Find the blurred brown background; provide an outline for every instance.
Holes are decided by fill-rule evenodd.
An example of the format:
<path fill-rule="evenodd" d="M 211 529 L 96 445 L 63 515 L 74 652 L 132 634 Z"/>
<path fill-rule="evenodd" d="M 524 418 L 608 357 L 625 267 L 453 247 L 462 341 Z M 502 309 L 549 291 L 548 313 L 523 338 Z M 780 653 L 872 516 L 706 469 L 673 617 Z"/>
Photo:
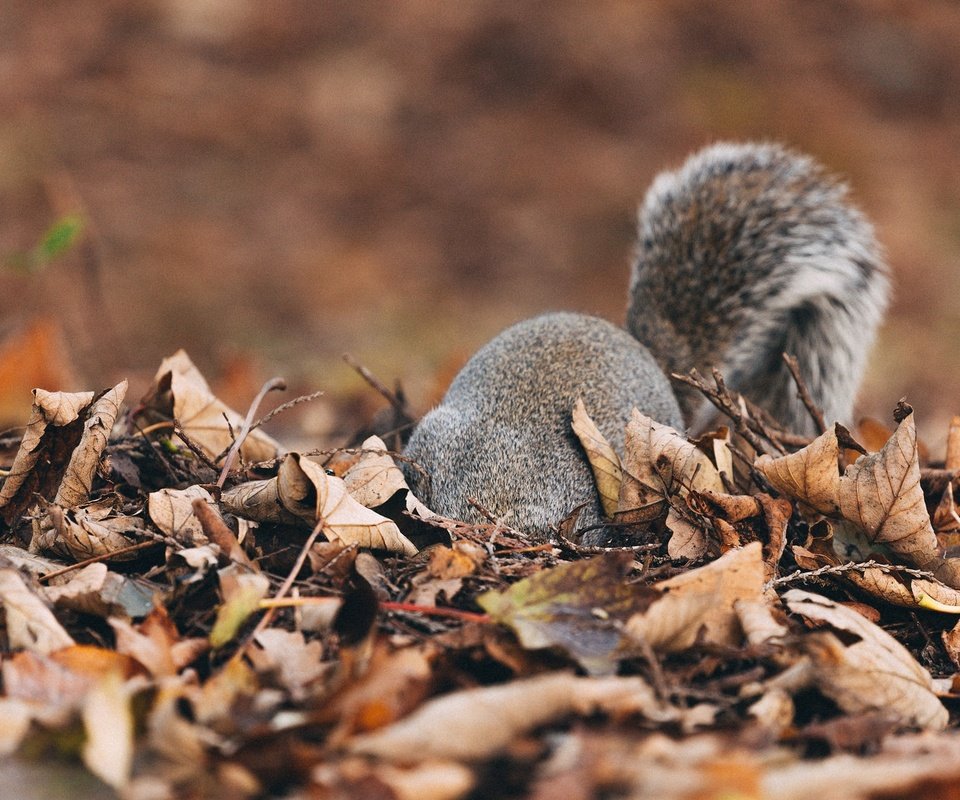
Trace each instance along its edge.
<path fill-rule="evenodd" d="M 232 403 L 244 406 L 264 376 L 283 374 L 299 391 L 326 390 L 326 400 L 299 418 L 300 434 L 322 445 L 377 403 L 339 358 L 347 349 L 389 383 L 399 377 L 419 411 L 434 399 L 464 358 L 508 323 L 547 309 L 577 309 L 621 321 L 636 205 L 654 174 L 716 138 L 776 138 L 813 154 L 853 183 L 855 197 L 875 222 L 897 276 L 897 298 L 862 393 L 864 411 L 884 417 L 903 394 L 917 407 L 925 438 L 939 441 L 949 414 L 960 411 L 960 308 L 956 296 L 960 243 L 960 6 L 954 3 L 798 0 L 794 2 L 569 2 L 208 0 L 4 0 L 0 23 L 0 343 L 0 416 L 9 416 L 36 382 L 90 389 L 129 375 L 140 392 L 162 357 L 183 346 Z M 58 219 L 74 212 L 86 221 L 84 243 L 39 270 L 26 272 L 9 257 L 29 251 Z"/>

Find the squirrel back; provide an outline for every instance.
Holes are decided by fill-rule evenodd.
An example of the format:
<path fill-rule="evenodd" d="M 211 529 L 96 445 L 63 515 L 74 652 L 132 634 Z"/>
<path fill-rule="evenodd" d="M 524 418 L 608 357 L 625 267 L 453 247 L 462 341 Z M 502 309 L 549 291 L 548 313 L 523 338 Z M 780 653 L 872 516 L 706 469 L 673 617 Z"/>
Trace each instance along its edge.
<path fill-rule="evenodd" d="M 811 395 L 830 418 L 848 419 L 865 359 L 886 304 L 889 279 L 868 221 L 846 202 L 846 187 L 825 174 L 811 159 L 771 144 L 717 145 L 699 152 L 680 169 L 657 176 L 641 208 L 638 247 L 630 287 L 626 332 L 600 319 L 577 314 L 551 314 L 514 325 L 480 350 L 456 377 L 441 404 L 422 419 L 405 451 L 422 469 L 404 467 L 412 489 L 437 513 L 480 522 L 471 498 L 511 526 L 540 537 L 574 508 L 585 503 L 582 524 L 600 522 L 599 500 L 585 455 L 571 428 L 572 410 L 577 397 L 614 447 L 622 449 L 623 431 L 633 407 L 669 426 L 702 428 L 711 418 L 701 399 L 682 388 L 674 394 L 666 375 L 717 366 L 730 385 L 767 409 L 776 419 L 800 432 L 814 432 L 780 356 L 785 351 L 797 356 Z"/>

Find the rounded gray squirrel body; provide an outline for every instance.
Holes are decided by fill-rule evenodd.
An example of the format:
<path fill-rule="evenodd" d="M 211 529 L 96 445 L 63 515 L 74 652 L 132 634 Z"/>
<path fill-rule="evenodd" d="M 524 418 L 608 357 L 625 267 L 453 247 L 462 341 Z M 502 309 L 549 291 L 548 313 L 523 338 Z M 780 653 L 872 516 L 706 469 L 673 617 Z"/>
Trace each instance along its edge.
<path fill-rule="evenodd" d="M 413 492 L 440 514 L 470 521 L 483 520 L 471 498 L 508 525 L 540 538 L 575 507 L 585 505 L 580 524 L 595 525 L 602 517 L 592 473 L 570 424 L 577 397 L 614 447 L 622 451 L 625 427 L 633 408 L 675 428 L 701 429 L 713 419 L 706 400 L 683 387 L 673 390 L 667 375 L 718 367 L 730 387 L 744 394 L 793 431 L 812 435 L 813 425 L 782 360 L 783 351 L 796 356 L 809 391 L 829 420 L 848 421 L 867 355 L 887 303 L 889 279 L 869 222 L 847 200 L 847 187 L 825 173 L 813 160 L 773 144 L 715 144 L 694 155 L 678 170 L 657 176 L 640 208 L 637 252 L 631 275 L 626 331 L 598 318 L 569 313 L 549 314 L 514 325 L 479 350 L 457 376 L 440 404 L 420 421 L 404 453 L 421 468 L 404 467 Z"/>

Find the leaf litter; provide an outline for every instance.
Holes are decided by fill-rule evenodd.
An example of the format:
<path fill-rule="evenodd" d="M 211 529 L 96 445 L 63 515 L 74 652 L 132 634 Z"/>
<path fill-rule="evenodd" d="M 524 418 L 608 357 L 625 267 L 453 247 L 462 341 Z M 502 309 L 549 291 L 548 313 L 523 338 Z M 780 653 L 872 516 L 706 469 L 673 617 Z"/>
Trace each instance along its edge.
<path fill-rule="evenodd" d="M 217 399 L 184 352 L 164 362 L 144 399 L 127 413 L 124 382 L 102 393 L 34 392 L 34 407 L 16 452 L 6 453 L 0 496 L 0 754 L 23 760 L 54 756 L 83 765 L 109 791 L 122 798 L 388 797 L 409 798 L 604 796 L 683 798 L 710 796 L 939 796 L 960 774 L 960 749 L 953 734 L 960 700 L 960 577 L 955 559 L 960 432 L 943 468 L 923 467 L 911 408 L 898 405 L 893 432 L 873 422 L 866 431 L 870 454 L 838 425 L 805 445 L 750 413 L 717 379 L 717 389 L 691 378 L 731 419 L 731 425 L 694 441 L 635 412 L 626 425 L 625 452 L 615 453 L 578 401 L 572 424 L 592 465 L 608 526 L 599 539 L 576 530 L 575 517 L 560 522 L 555 540 L 537 545 L 499 523 L 470 524 L 437 516 L 412 494 L 383 440 L 372 436 L 326 463 L 283 448 L 248 421 Z"/>

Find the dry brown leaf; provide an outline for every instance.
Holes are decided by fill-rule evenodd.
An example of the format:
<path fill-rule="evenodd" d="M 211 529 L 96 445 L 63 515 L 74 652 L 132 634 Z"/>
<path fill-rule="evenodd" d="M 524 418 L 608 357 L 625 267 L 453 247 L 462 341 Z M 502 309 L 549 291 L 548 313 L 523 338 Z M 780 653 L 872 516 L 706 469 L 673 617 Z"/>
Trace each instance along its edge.
<path fill-rule="evenodd" d="M 837 515 L 840 509 L 839 445 L 835 427 L 829 429 L 804 448 L 794 453 L 775 458 L 765 454 L 757 459 L 755 465 L 766 478 L 780 493 L 797 500 L 805 507 L 826 515 Z"/>
<path fill-rule="evenodd" d="M 289 480 L 293 474 L 297 476 L 296 483 L 301 486 L 304 477 L 312 488 L 312 492 L 301 498 L 299 489 L 295 508 L 302 509 L 305 503 L 312 499 L 313 511 L 310 522 L 322 524 L 323 531 L 329 540 L 374 549 L 383 549 L 408 555 L 414 555 L 418 550 L 399 530 L 394 522 L 361 505 L 350 496 L 342 479 L 327 475 L 321 466 L 296 454 L 290 454 L 282 460 L 277 479 L 281 488 L 295 481 Z"/>
<path fill-rule="evenodd" d="M 128 516 L 113 516 L 111 500 L 97 501 L 87 506 L 70 509 L 64 509 L 54 504 L 44 504 L 45 516 L 34 521 L 34 534 L 31 544 L 31 549 L 43 550 L 69 556 L 78 561 L 94 557 L 105 557 L 138 543 L 145 525 L 141 518 Z M 122 561 L 138 558 L 137 552 L 121 553 L 111 560 Z"/>
<path fill-rule="evenodd" d="M 342 476 L 347 489 L 353 498 L 366 507 L 373 508 L 385 504 L 396 492 L 408 489 L 403 473 L 388 454 L 386 445 L 379 437 L 370 436 L 360 445 L 363 451 L 358 460 Z"/>
<path fill-rule="evenodd" d="M 876 710 L 896 719 L 904 726 L 942 730 L 948 722 L 948 713 L 934 693 L 931 676 L 898 641 L 860 614 L 819 595 L 793 588 L 783 596 L 783 601 L 792 612 L 817 622 L 826 624 L 845 633 L 844 642 L 852 636 L 857 639 L 847 646 L 831 632 L 819 631 L 806 637 L 802 646 L 813 662 L 818 688 L 848 713 L 855 714 Z"/>
<path fill-rule="evenodd" d="M 47 654 L 74 644 L 72 639 L 40 597 L 29 588 L 16 570 L 4 567 L 0 572 L 0 602 L 4 608 L 7 635 L 11 648 L 18 649 L 23 648 L 38 653 Z"/>
<path fill-rule="evenodd" d="M 162 532 L 188 547 L 202 546 L 208 543 L 208 539 L 203 530 L 202 524 L 195 514 L 193 508 L 193 500 L 201 500 L 216 509 L 213 499 L 206 489 L 197 484 L 183 489 L 162 489 L 149 494 L 147 507 L 150 518 Z"/>
<path fill-rule="evenodd" d="M 495 686 L 464 690 L 429 701 L 409 716 L 379 731 L 355 737 L 346 744 L 349 751 L 401 762 L 434 758 L 470 762 L 486 759 L 503 750 L 516 738 L 540 726 L 573 713 L 588 714 L 605 709 L 642 714 L 655 722 L 679 718 L 678 712 L 662 705 L 650 687 L 638 678 L 579 678 L 566 673 L 550 673 L 545 675 Z"/>
<path fill-rule="evenodd" d="M 589 461 L 594 477 L 604 515 L 610 519 L 616 512 L 623 509 L 618 505 L 623 477 L 623 472 L 619 457 L 588 414 L 582 399 L 578 397 L 572 413 L 572 424 L 573 430 L 579 439 Z"/>
<path fill-rule="evenodd" d="M 92 406 L 87 413 L 82 436 L 78 445 L 74 449 L 53 502 L 62 507 L 74 507 L 87 501 L 94 476 L 123 401 L 127 390 L 126 380 L 104 393 Z"/>
<path fill-rule="evenodd" d="M 159 606 L 137 627 L 121 619 L 112 618 L 108 621 L 115 631 L 117 652 L 130 656 L 146 668 L 151 675 L 158 678 L 175 676 L 181 668 L 191 663 L 201 654 L 210 648 L 206 638 L 182 639 L 163 606 Z"/>
<path fill-rule="evenodd" d="M 56 606 L 101 617 L 116 616 L 139 617 L 147 615 L 152 607 L 152 597 L 159 589 L 145 581 L 129 578 L 109 570 L 104 562 L 92 564 L 53 581 L 58 581 L 41 589 L 43 596 Z"/>
<path fill-rule="evenodd" d="M 301 702 L 319 693 L 324 687 L 323 679 L 331 672 L 332 662 L 323 662 L 324 649 L 322 643 L 316 640 L 307 643 L 302 633 L 286 631 L 278 628 L 267 628 L 257 634 L 255 640 L 260 647 L 248 649 L 248 656 L 258 672 L 273 672 L 277 683 L 286 690 L 294 701 Z"/>
<path fill-rule="evenodd" d="M 764 569 L 760 542 L 755 542 L 741 549 L 730 551 L 714 562 L 653 585 L 663 595 L 645 611 L 630 618 L 625 626 L 625 632 L 631 638 L 645 642 L 656 650 L 675 652 L 692 646 L 702 628 L 705 641 L 737 647 L 743 638 L 734 604 L 737 600 L 760 601 L 763 593 Z"/>
<path fill-rule="evenodd" d="M 866 533 L 870 541 L 884 545 L 909 563 L 922 568 L 941 561 L 937 543 L 926 507 L 921 486 L 914 415 L 911 411 L 901 422 L 892 436 L 880 451 L 860 458 L 846 469 L 840 480 L 840 507 L 843 517 L 860 526 Z"/>
<path fill-rule="evenodd" d="M 708 541 L 705 529 L 678 511 L 675 507 L 671 506 L 668 512 L 665 524 L 672 534 L 667 544 L 667 553 L 672 560 L 685 559 L 692 561 L 698 561 L 706 555 L 708 548 Z"/>
<path fill-rule="evenodd" d="M 35 389 L 32 411 L 12 466 L 0 489 L 0 515 L 9 526 L 27 508 L 34 504 L 36 492 L 48 498 L 59 484 L 61 475 L 46 475 L 47 470 L 58 464 L 63 451 L 71 451 L 80 437 L 79 431 L 73 431 L 79 423 L 80 415 L 92 401 L 94 392 L 64 393 Z"/>
<path fill-rule="evenodd" d="M 218 399 L 211 391 L 205 379 L 182 349 L 164 360 L 155 377 L 154 386 L 145 398 L 143 415 L 149 421 L 176 419 L 191 441 L 203 448 L 209 458 L 215 458 L 230 448 L 243 425 L 244 418 Z M 253 430 L 246 438 L 241 448 L 241 454 L 247 461 L 264 461 L 276 457 L 281 449 L 278 443 L 261 430 Z"/>
<path fill-rule="evenodd" d="M 657 492 L 668 496 L 679 493 L 684 494 L 688 490 L 724 492 L 725 488 L 716 468 L 705 454 L 673 428 L 658 423 L 634 409 L 626 430 L 624 469 L 643 484 Z"/>
<path fill-rule="evenodd" d="M 423 520 L 437 516 L 421 502 L 410 490 L 402 472 L 388 453 L 386 445 L 378 436 L 370 436 L 362 444 L 363 452 L 358 460 L 346 470 L 342 477 L 351 496 L 362 505 L 368 508 L 376 508 L 386 503 L 398 492 L 405 491 L 405 507 L 407 511 L 418 516 Z"/>

